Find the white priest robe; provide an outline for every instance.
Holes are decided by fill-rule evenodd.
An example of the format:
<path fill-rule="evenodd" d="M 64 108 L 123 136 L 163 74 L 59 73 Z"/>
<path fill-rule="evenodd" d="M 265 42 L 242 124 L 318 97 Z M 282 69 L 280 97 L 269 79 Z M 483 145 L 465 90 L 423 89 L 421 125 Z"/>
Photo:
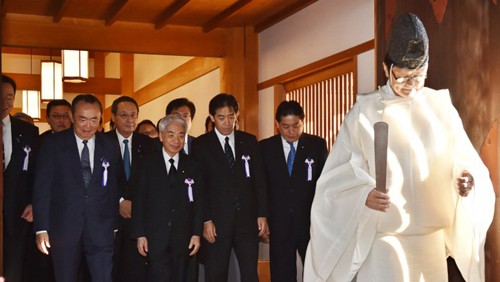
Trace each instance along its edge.
<path fill-rule="evenodd" d="M 304 278 L 306 282 L 327 281 L 351 282 L 357 274 L 357 282 L 374 281 L 388 282 L 427 281 L 436 282 L 447 281 L 446 256 L 453 256 L 463 276 L 469 282 L 484 281 L 484 244 L 487 231 L 493 217 L 495 197 L 488 171 L 464 131 L 460 117 L 452 104 L 448 91 L 424 88 L 413 96 L 404 98 L 395 95 L 387 84 L 375 92 L 358 96 L 357 101 L 346 117 L 318 182 L 311 212 L 311 237 L 306 256 Z M 392 204 L 386 213 L 370 209 L 365 204 L 368 194 L 375 186 L 374 134 L 373 124 L 384 120 L 389 126 L 387 178 L 387 189 Z M 463 170 L 469 171 L 474 178 L 475 186 L 466 198 L 458 195 L 457 179 Z"/>

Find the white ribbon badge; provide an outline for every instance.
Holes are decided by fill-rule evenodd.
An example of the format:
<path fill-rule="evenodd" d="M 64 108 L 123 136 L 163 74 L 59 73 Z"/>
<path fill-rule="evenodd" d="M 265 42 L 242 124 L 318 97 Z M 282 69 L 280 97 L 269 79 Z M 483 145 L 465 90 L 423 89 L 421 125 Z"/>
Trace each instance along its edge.
<path fill-rule="evenodd" d="M 104 159 L 102 162 L 102 167 L 104 168 L 102 182 L 102 186 L 105 187 L 107 186 L 108 173 L 108 169 L 106 169 L 110 166 L 109 162 L 108 162 Z"/>
<path fill-rule="evenodd" d="M 243 155 L 242 157 L 242 161 L 243 159 L 245 163 L 245 173 L 247 178 L 250 178 L 250 172 L 249 163 L 248 161 L 250 160 L 250 156 L 246 155 Z"/>
<path fill-rule="evenodd" d="M 194 202 L 194 200 L 192 188 L 192 184 L 194 184 L 194 180 L 191 178 L 186 178 L 184 183 L 188 185 L 188 197 L 190 202 Z"/>
<path fill-rule="evenodd" d="M 314 160 L 309 158 L 305 160 L 305 162 L 308 166 L 307 171 L 307 181 L 312 181 L 312 165 L 314 164 Z"/>
<path fill-rule="evenodd" d="M 23 167 L 23 171 L 28 171 L 29 157 L 31 150 L 31 149 L 27 144 L 23 149 L 26 154 L 25 159 L 24 157 Z"/>

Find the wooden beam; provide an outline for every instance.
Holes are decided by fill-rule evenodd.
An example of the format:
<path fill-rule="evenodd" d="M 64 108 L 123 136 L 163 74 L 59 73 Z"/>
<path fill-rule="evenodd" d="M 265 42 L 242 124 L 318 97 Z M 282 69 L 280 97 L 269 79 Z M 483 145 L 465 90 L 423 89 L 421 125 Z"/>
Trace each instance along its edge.
<path fill-rule="evenodd" d="M 180 66 L 140 89 L 134 93 L 133 98 L 137 101 L 140 106 L 166 94 L 210 72 L 220 67 L 222 63 L 222 59 L 216 58 L 194 58 Z"/>
<path fill-rule="evenodd" d="M 128 0 L 115 0 L 113 4 L 111 6 L 107 14 L 107 15 L 105 22 L 106 27 L 107 26 L 111 26 L 119 17 L 122 13 L 124 9 L 123 9 L 128 2 Z"/>
<path fill-rule="evenodd" d="M 77 25 L 64 19 L 60 23 L 32 22 L 19 21 L 7 18 L 2 21 L 2 34 L 3 46 L 18 47 L 73 49 L 80 49 L 111 52 L 169 55 L 207 57 L 222 57 L 225 53 L 225 34 L 223 30 L 215 30 L 209 33 L 203 33 L 199 28 L 193 27 L 176 26 L 155 30 L 151 25 L 121 22 L 117 22 L 109 27 L 102 25 Z"/>
<path fill-rule="evenodd" d="M 371 50 L 375 48 L 375 40 L 370 40 L 346 50 L 307 65 L 265 81 L 258 84 L 258 90 L 262 90 L 272 86 L 276 84 L 284 83 L 302 76 L 315 72 L 319 71 L 344 61 L 348 57 L 353 57 L 365 52 Z"/>
<path fill-rule="evenodd" d="M 67 9 L 68 5 L 68 3 L 71 1 L 69 0 L 59 0 L 57 4 L 57 6 L 55 10 L 55 14 L 53 18 L 53 22 L 55 23 L 59 23 L 63 17 Z"/>
<path fill-rule="evenodd" d="M 56 49 L 48 49 L 32 48 L 12 47 L 2 47 L 1 50 L 2 54 L 10 54 L 29 55 L 50 56 L 52 51 L 52 54 L 61 54 L 61 50 L 60 49 L 54 50 Z"/>
<path fill-rule="evenodd" d="M 102 52 L 95 52 L 94 55 L 94 77 L 98 77 L 101 78 L 105 77 L 105 59 L 106 53 Z"/>
<path fill-rule="evenodd" d="M 40 109 L 40 118 L 38 119 L 34 119 L 33 117 L 34 122 L 47 122 L 46 113 L 46 109 Z M 12 115 L 16 114 L 17 113 L 22 112 L 22 108 L 18 108 L 14 107 L 10 113 Z M 42 133 L 44 132 L 39 132 Z"/>
<path fill-rule="evenodd" d="M 127 96 L 131 97 L 134 93 L 134 54 L 120 54 L 120 67 L 121 87 L 121 91 L 122 89 L 121 95 Z"/>
<path fill-rule="evenodd" d="M 250 0 L 239 0 L 216 16 L 211 20 L 203 26 L 203 32 L 207 33 L 211 31 L 221 25 L 224 20 L 233 14 L 246 5 L 252 1 Z"/>
<path fill-rule="evenodd" d="M 121 79 L 91 77 L 87 82 L 83 83 L 63 83 L 64 92 L 81 93 L 96 93 L 117 94 L 121 94 Z M 10 73 L 5 74 L 11 78 L 16 82 L 18 90 L 41 90 L 41 79 L 40 75 L 36 74 L 28 74 Z"/>
<path fill-rule="evenodd" d="M 155 29 L 160 29 L 164 27 L 169 21 L 172 17 L 174 15 L 187 4 L 191 0 L 177 0 L 169 7 L 163 12 L 162 12 L 158 18 L 155 23 Z"/>
<path fill-rule="evenodd" d="M 61 57 L 61 52 L 62 50 L 58 48 L 59 49 L 35 48 L 13 47 L 1 47 L 1 50 L 2 54 L 8 54 L 29 55 L 35 55 L 52 57 Z M 91 59 L 95 58 L 94 55 L 94 51 L 89 51 L 89 58 Z"/>
<path fill-rule="evenodd" d="M 275 24 L 292 15 L 310 5 L 315 2 L 317 2 L 317 0 L 300 0 L 302 1 L 298 1 L 291 5 L 287 6 L 284 10 L 280 11 L 273 15 L 256 24 L 255 27 L 255 32 L 259 33 Z"/>
<path fill-rule="evenodd" d="M 236 28 L 230 28 L 226 29 L 228 34 L 228 53 L 224 58 L 223 68 L 221 70 L 221 92 L 225 93 L 229 93 L 235 96 L 239 103 L 240 111 L 239 119 L 240 129 L 253 134 L 258 137 L 259 133 L 259 117 L 258 112 L 259 104 L 258 93 L 256 87 L 258 80 L 258 36 L 253 31 L 252 27 L 240 27 Z"/>

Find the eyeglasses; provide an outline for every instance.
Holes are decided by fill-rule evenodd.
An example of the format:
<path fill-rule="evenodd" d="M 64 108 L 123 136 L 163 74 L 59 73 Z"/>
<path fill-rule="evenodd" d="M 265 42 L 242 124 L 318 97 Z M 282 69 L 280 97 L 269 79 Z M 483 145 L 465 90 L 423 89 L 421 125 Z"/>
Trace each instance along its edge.
<path fill-rule="evenodd" d="M 121 114 L 116 115 L 121 118 L 123 120 L 131 119 L 135 119 L 139 116 L 137 115 L 139 114 L 135 113 L 128 114 L 123 113 Z"/>
<path fill-rule="evenodd" d="M 57 120 L 61 119 L 66 120 L 70 119 L 69 115 L 61 115 L 57 114 L 54 114 L 50 115 L 51 118 Z"/>
<path fill-rule="evenodd" d="M 427 75 L 423 75 L 410 77 L 396 77 L 396 76 L 393 71 L 393 64 L 391 64 L 390 70 L 391 78 L 391 80 L 393 76 L 395 82 L 399 84 L 409 84 L 410 80 L 414 83 L 418 84 L 424 81 L 427 77 Z"/>

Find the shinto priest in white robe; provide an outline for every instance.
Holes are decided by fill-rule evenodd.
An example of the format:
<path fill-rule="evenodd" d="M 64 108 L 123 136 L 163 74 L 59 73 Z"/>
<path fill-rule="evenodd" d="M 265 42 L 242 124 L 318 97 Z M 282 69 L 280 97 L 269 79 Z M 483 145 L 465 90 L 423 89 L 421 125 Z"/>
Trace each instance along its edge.
<path fill-rule="evenodd" d="M 446 257 L 453 256 L 464 278 L 469 282 L 484 281 L 484 244 L 487 231 L 493 217 L 495 198 L 489 173 L 468 138 L 447 90 L 436 91 L 429 88 L 424 88 L 412 96 L 404 98 L 394 95 L 389 84 L 372 93 L 358 96 L 357 101 L 346 117 L 318 182 L 311 212 L 311 237 L 306 256 L 304 278 L 305 282 L 328 281 L 351 282 L 357 273 L 357 282 L 371 281 L 392 282 L 416 281 L 447 282 Z M 391 204 L 387 212 L 375 211 L 364 205 L 368 194 L 375 186 L 374 136 L 373 124 L 383 120 L 389 125 L 387 179 L 387 189 Z M 474 178 L 475 186 L 466 198 L 458 194 L 457 178 L 463 170 L 469 171 Z"/>

